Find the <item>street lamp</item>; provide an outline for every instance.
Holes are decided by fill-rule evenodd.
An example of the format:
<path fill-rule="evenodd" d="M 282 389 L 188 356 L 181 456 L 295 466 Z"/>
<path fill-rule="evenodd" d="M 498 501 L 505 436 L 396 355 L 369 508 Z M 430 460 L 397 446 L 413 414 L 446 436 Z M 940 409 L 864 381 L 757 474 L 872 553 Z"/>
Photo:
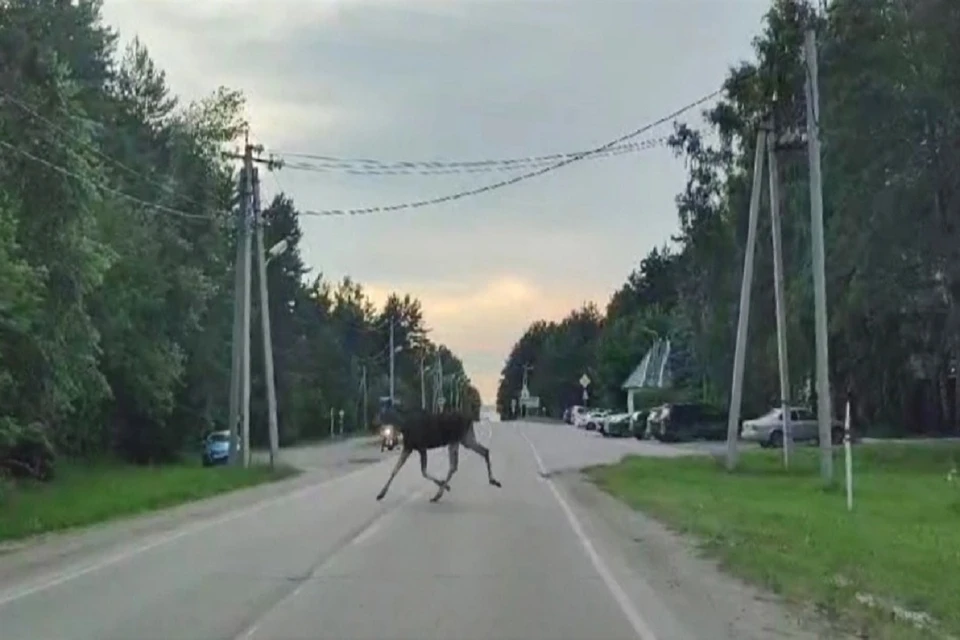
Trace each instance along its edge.
<path fill-rule="evenodd" d="M 395 402 L 395 355 L 403 350 L 404 345 L 399 345 L 395 346 L 395 323 L 391 318 L 389 328 L 389 391 L 390 405 L 393 406 Z"/>
<path fill-rule="evenodd" d="M 287 239 L 282 239 L 270 248 L 267 253 L 267 263 L 269 264 L 270 260 L 278 257 L 287 251 L 289 247 L 289 243 Z"/>
<path fill-rule="evenodd" d="M 431 372 L 433 368 L 432 366 L 425 366 L 425 355 L 421 355 L 420 364 L 420 375 L 421 397 L 421 409 L 425 411 L 426 409 L 426 374 Z"/>
<path fill-rule="evenodd" d="M 270 325 L 269 300 L 266 268 L 269 261 L 283 254 L 289 247 L 289 241 L 285 238 L 273 245 L 269 250 L 265 252 L 263 224 L 256 226 L 259 258 L 259 284 L 261 303 L 260 313 L 263 337 L 265 378 L 267 390 L 268 416 L 268 428 L 270 451 L 270 467 L 274 467 L 278 455 L 279 441 L 273 354 L 272 347 L 272 334 Z"/>

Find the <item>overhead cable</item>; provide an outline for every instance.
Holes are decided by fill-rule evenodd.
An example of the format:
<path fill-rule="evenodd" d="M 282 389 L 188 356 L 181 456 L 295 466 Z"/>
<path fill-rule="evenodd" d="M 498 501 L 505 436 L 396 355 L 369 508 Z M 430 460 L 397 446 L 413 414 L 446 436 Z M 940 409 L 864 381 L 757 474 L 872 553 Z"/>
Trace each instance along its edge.
<path fill-rule="evenodd" d="M 633 153 L 667 145 L 668 137 L 660 137 L 618 145 L 600 152 L 590 150 L 586 151 L 504 159 L 461 161 L 424 160 L 410 161 L 386 161 L 360 158 L 341 158 L 301 153 L 271 152 L 275 157 L 285 158 L 283 168 L 288 169 L 326 173 L 340 172 L 352 175 L 386 176 L 391 175 L 436 175 L 469 174 L 493 172 L 511 172 L 549 165 L 559 161 L 579 156 L 592 158 L 612 157 Z M 314 162 L 292 161 L 288 158 L 305 158 Z"/>
<path fill-rule="evenodd" d="M 4 100 L 19 108 L 33 118 L 43 123 L 49 128 L 55 131 L 65 138 L 85 148 L 131 176 L 157 187 L 167 194 L 203 208 L 206 208 L 203 204 L 185 194 L 171 185 L 167 184 L 143 174 L 100 150 L 95 143 L 83 139 L 76 135 L 69 132 L 59 125 L 43 115 L 36 109 L 23 100 L 6 91 L 0 90 L 0 100 Z"/>
<path fill-rule="evenodd" d="M 0 139 L 0 145 L 18 155 L 32 161 L 42 165 L 63 175 L 77 180 L 95 189 L 103 191 L 153 210 L 188 219 L 211 221 L 216 221 L 212 216 L 191 213 L 144 200 L 98 182 L 69 170 Z"/>
<path fill-rule="evenodd" d="M 327 217 L 365 215 L 415 209 L 451 202 L 501 189 L 548 173 L 591 156 L 604 152 L 638 137 L 659 126 L 713 99 L 722 93 L 723 88 L 711 93 L 629 133 L 624 134 L 605 144 L 588 151 L 584 151 L 538 169 L 480 187 L 428 199 L 399 204 L 350 209 L 300 210 L 300 215 Z"/>

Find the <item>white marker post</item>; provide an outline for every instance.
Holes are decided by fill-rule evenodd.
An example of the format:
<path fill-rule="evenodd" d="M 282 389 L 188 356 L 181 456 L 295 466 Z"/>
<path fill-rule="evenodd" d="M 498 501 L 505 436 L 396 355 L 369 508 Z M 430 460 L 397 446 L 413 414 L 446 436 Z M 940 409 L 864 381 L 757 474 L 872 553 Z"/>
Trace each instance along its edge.
<path fill-rule="evenodd" d="M 846 476 L 846 486 L 847 508 L 849 512 L 853 509 L 853 481 L 852 458 L 851 429 L 851 409 L 850 402 L 847 400 L 845 412 L 844 437 L 845 462 Z"/>

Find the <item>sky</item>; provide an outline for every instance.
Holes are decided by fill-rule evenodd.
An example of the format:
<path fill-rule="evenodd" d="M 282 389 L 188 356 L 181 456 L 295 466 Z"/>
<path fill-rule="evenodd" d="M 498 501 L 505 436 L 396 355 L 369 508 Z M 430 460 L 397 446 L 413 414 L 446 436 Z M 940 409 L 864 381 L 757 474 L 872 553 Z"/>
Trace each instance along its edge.
<path fill-rule="evenodd" d="M 185 101 L 203 98 L 223 85 L 244 92 L 252 136 L 269 151 L 395 162 L 511 159 L 590 150 L 657 120 L 719 88 L 730 66 L 752 57 L 751 45 L 770 0 L 252 0 L 104 0 L 104 19 L 119 30 L 123 42 L 137 35 L 167 76 L 169 87 Z M 301 253 L 315 274 L 359 280 L 377 304 L 394 290 L 419 297 L 433 338 L 461 356 L 467 373 L 487 403 L 493 402 L 499 375 L 511 347 L 533 320 L 557 320 L 587 301 L 602 307 L 650 248 L 669 242 L 678 227 L 674 197 L 684 188 L 684 163 L 660 144 L 634 152 L 583 160 L 505 188 L 434 206 L 357 216 L 303 215 Z M 523 170 L 400 175 L 301 170 L 288 166 L 263 178 L 265 202 L 282 189 L 304 213 L 403 204 L 478 188 L 520 174 Z M 637 138 L 644 141 L 669 135 L 669 122 Z M 697 108 L 680 119 L 694 125 L 703 122 Z"/>

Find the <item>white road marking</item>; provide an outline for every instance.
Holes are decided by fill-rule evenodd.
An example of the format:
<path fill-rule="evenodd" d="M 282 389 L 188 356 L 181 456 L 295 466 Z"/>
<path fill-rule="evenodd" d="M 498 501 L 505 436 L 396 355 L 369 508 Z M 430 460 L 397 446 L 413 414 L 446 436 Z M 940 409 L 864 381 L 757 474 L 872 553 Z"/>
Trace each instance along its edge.
<path fill-rule="evenodd" d="M 523 430 L 519 432 L 528 444 L 536 461 L 541 478 L 546 483 L 565 515 L 573 531 L 579 540 L 594 568 L 617 603 L 640 640 L 657 640 L 653 632 L 636 609 L 626 592 L 616 579 L 586 534 L 579 520 L 563 496 L 549 477 L 542 459 L 533 443 Z"/>
<path fill-rule="evenodd" d="M 375 533 L 382 529 L 384 524 L 397 514 L 404 506 L 417 499 L 426 495 L 427 490 L 420 489 L 408 495 L 405 500 L 385 514 L 375 520 L 350 541 L 327 558 L 311 572 L 309 576 L 305 579 L 291 592 L 275 603 L 265 612 L 247 629 L 236 636 L 234 640 L 251 640 L 267 619 L 283 604 L 291 601 L 298 596 L 309 582 L 343 553 L 349 549 L 359 545 L 373 537 Z"/>
<path fill-rule="evenodd" d="M 50 589 L 165 545 L 185 537 L 205 530 L 258 512 L 270 506 L 284 503 L 304 496 L 321 489 L 357 476 L 380 466 L 376 464 L 363 467 L 343 475 L 320 482 L 279 497 L 267 498 L 250 506 L 230 511 L 225 514 L 205 520 L 191 526 L 187 526 L 153 539 L 146 543 L 106 557 L 94 562 L 52 576 L 33 585 L 10 590 L 5 593 L 0 592 L 0 608 L 21 599 Z"/>

